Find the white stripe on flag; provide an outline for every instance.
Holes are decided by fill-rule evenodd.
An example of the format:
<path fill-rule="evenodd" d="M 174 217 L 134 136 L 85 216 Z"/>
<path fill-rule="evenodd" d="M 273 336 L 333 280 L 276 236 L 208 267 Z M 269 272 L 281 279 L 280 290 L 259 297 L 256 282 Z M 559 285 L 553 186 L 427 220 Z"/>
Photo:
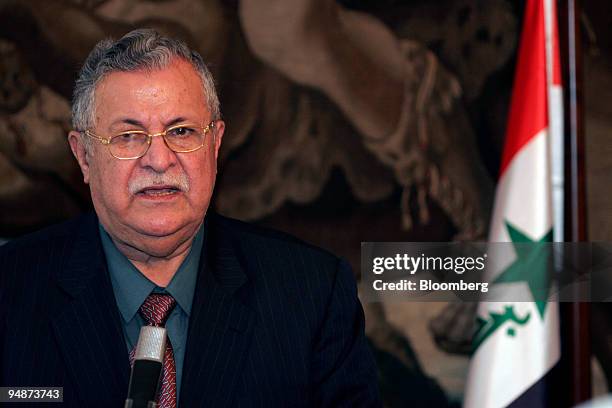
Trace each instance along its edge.
<path fill-rule="evenodd" d="M 550 185 L 550 173 L 547 159 L 549 155 L 548 132 L 546 128 L 540 132 L 516 154 L 506 171 L 500 179 L 496 191 L 495 201 L 489 237 L 489 241 L 496 242 L 509 242 L 510 238 L 506 230 L 504 220 L 508 220 L 517 227 L 535 237 L 541 237 L 549 231 L 552 225 L 550 189 L 545 187 Z"/>
<path fill-rule="evenodd" d="M 472 359 L 468 376 L 467 390 L 464 400 L 464 407 L 493 408 L 506 407 L 520 396 L 550 370 L 559 358 L 559 348 L 558 341 L 550 333 L 559 332 L 558 303 L 549 303 L 543 323 L 533 302 L 514 303 L 516 315 L 520 317 L 530 314 L 531 322 L 511 336 L 506 332 L 510 327 L 505 327 L 481 345 Z M 504 308 L 504 303 L 487 303 L 493 308 Z"/>

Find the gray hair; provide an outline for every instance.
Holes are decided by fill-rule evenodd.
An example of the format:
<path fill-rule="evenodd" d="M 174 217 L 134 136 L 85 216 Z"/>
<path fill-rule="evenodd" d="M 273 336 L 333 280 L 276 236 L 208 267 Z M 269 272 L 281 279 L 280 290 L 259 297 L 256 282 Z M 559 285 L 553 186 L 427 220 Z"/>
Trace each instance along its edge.
<path fill-rule="evenodd" d="M 212 114 L 211 120 L 220 119 L 220 113 L 219 100 L 216 92 L 212 75 L 201 57 L 196 51 L 192 50 L 182 41 L 163 36 L 154 30 L 150 29 L 138 29 L 130 32 L 117 41 L 106 39 L 99 42 L 90 53 L 85 61 L 76 81 L 73 95 L 72 108 L 72 124 L 74 129 L 80 131 L 93 128 L 95 124 L 95 90 L 97 85 L 107 74 L 118 71 L 128 72 L 142 70 L 162 69 L 166 67 L 176 58 L 180 58 L 190 63 L 200 75 L 208 108 Z"/>

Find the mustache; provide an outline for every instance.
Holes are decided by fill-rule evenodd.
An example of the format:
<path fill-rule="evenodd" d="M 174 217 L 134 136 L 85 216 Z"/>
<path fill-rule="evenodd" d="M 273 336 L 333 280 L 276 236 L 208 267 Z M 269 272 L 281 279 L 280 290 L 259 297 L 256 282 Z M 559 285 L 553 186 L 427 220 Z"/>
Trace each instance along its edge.
<path fill-rule="evenodd" d="M 128 190 L 130 194 L 136 194 L 148 188 L 153 188 L 163 186 L 176 189 L 183 192 L 188 192 L 190 188 L 189 179 L 185 173 L 179 173 L 175 174 L 163 173 L 161 174 L 155 173 L 139 177 L 129 181 L 128 186 Z"/>

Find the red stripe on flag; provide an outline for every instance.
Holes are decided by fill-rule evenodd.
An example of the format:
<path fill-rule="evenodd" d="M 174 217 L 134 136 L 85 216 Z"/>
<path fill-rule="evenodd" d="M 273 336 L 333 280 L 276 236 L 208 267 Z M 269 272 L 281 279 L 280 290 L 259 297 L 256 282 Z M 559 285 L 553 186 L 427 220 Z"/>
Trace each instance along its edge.
<path fill-rule="evenodd" d="M 559 39 L 558 22 L 557 13 L 557 1 L 553 0 L 552 2 L 552 35 L 553 53 L 552 57 L 553 61 L 552 72 L 552 85 L 562 85 L 561 72 L 560 56 Z"/>
<path fill-rule="evenodd" d="M 545 31 L 544 16 L 544 0 L 528 0 L 526 5 L 513 88 L 510 110 L 507 125 L 500 172 L 501 177 L 516 154 L 536 135 L 548 125 L 547 108 Z"/>

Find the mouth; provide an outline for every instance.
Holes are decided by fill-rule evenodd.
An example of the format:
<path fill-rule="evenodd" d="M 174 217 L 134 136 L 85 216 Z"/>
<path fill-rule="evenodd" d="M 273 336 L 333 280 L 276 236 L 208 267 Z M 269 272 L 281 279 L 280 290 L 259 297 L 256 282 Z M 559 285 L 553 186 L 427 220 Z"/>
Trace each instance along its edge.
<path fill-rule="evenodd" d="M 177 186 L 161 185 L 159 186 L 151 186 L 144 188 L 140 190 L 136 193 L 137 196 L 153 198 L 163 197 L 175 195 L 182 192 Z"/>

